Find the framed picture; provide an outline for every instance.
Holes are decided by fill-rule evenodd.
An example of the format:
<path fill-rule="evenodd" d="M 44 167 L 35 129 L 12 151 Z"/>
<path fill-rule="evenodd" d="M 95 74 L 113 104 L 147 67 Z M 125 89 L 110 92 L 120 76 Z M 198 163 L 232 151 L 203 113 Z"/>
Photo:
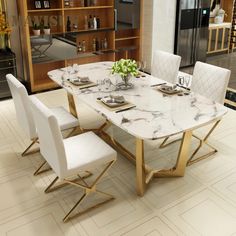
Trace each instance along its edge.
<path fill-rule="evenodd" d="M 43 3 L 43 7 L 47 9 L 48 8 L 50 8 L 50 4 L 49 0 L 44 0 Z"/>
<path fill-rule="evenodd" d="M 35 0 L 35 8 L 37 9 L 41 9 L 42 7 L 41 1 L 39 0 Z"/>

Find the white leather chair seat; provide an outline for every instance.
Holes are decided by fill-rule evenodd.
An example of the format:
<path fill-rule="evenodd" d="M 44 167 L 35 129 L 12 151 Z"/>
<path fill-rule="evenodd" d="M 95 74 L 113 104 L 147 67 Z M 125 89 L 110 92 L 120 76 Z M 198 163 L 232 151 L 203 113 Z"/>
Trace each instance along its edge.
<path fill-rule="evenodd" d="M 117 154 L 112 148 L 96 135 L 92 132 L 89 132 L 72 137 L 63 140 L 64 144 L 67 162 L 67 167 L 66 176 L 59 176 L 62 178 L 68 177 L 78 173 L 78 169 L 82 170 L 80 171 L 90 170 L 110 162 L 116 159 Z M 89 148 L 87 147 L 89 143 Z"/>
<path fill-rule="evenodd" d="M 76 127 L 77 126 L 79 126 L 79 121 L 63 107 L 57 107 L 49 109 L 52 111 L 53 115 L 55 115 L 58 121 L 59 127 L 60 125 L 61 130 L 64 130 Z"/>

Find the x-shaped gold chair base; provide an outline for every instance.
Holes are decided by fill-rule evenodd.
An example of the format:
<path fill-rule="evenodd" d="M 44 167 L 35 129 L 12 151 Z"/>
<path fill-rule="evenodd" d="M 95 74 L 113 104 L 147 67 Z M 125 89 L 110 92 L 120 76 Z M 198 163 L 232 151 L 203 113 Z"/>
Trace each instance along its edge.
<path fill-rule="evenodd" d="M 23 157 L 34 153 L 39 152 L 39 148 L 30 152 L 29 151 L 34 144 L 38 143 L 38 138 L 34 138 L 36 139 L 33 139 L 30 145 L 25 149 L 21 155 Z"/>
<path fill-rule="evenodd" d="M 192 154 L 189 159 L 187 163 L 187 166 L 189 166 L 200 161 L 205 159 L 214 154 L 217 152 L 217 149 L 213 147 L 213 146 L 208 143 L 208 139 L 209 137 L 213 132 L 216 128 L 220 122 L 222 120 L 218 120 L 213 126 L 207 134 L 203 139 L 198 137 L 199 136 L 194 135 L 192 136 L 199 140 L 199 142 L 200 142 L 198 146 Z M 203 155 L 196 158 L 195 159 L 196 155 L 199 151 L 204 145 L 206 145 L 213 150 Z M 164 148 L 168 146 L 181 140 L 181 138 L 179 139 L 174 140 L 168 143 L 167 142 L 169 138 L 170 137 L 166 137 L 160 146 L 160 148 Z"/>
<path fill-rule="evenodd" d="M 113 196 L 107 193 L 100 191 L 96 189 L 96 185 L 114 163 L 116 161 L 111 161 L 111 162 L 107 164 L 105 168 L 98 176 L 92 184 L 90 185 L 87 184 L 84 179 L 92 175 L 92 173 L 86 170 L 87 174 L 88 175 L 82 176 L 81 177 L 78 173 L 77 176 L 79 177 L 74 180 L 64 179 L 62 183 L 55 186 L 54 186 L 58 180 L 59 178 L 60 177 L 56 177 L 49 186 L 45 189 L 45 193 L 49 193 L 65 186 L 66 185 L 70 184 L 77 187 L 84 189 L 84 193 L 82 196 L 71 209 L 65 216 L 63 219 L 63 222 L 66 222 L 71 219 L 87 212 L 92 209 L 96 208 L 101 205 L 106 203 L 116 198 L 113 197 Z M 85 210 L 71 216 L 75 209 L 83 202 L 86 197 L 92 193 L 98 193 L 109 197 L 109 198 L 86 209 Z M 79 179 L 83 184 L 77 183 Z"/>

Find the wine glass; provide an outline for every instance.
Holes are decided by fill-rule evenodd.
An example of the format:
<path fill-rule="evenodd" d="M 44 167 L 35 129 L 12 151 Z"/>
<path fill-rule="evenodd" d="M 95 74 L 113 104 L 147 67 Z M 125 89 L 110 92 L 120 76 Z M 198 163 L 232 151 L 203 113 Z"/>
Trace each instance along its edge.
<path fill-rule="evenodd" d="M 191 77 L 190 75 L 186 75 L 185 78 L 185 85 L 188 89 L 190 87 Z"/>
<path fill-rule="evenodd" d="M 74 72 L 77 73 L 79 72 L 79 65 L 76 63 L 75 62 L 72 66 Z"/>
<path fill-rule="evenodd" d="M 68 62 L 67 66 L 66 70 L 67 68 L 67 73 L 70 75 L 74 72 L 73 67 L 73 66 L 70 62 L 69 64 Z"/>

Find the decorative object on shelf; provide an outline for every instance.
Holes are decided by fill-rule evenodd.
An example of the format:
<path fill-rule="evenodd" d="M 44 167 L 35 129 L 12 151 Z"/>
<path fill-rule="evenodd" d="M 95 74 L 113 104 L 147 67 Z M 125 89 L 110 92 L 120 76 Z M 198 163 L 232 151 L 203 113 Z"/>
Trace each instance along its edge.
<path fill-rule="evenodd" d="M 45 36 L 46 35 L 50 35 L 50 29 L 51 31 L 50 26 L 50 25 L 48 22 L 48 25 L 44 25 L 44 30 L 43 28 L 44 31 Z"/>
<path fill-rule="evenodd" d="M 90 5 L 90 0 L 84 0 L 84 7 L 89 7 Z"/>
<path fill-rule="evenodd" d="M 219 9 L 219 10 L 216 17 L 214 19 L 214 23 L 219 24 L 223 23 L 224 22 L 224 18 L 225 14 L 227 16 L 225 13 L 226 12 L 222 9 Z"/>
<path fill-rule="evenodd" d="M 70 32 L 71 30 L 71 22 L 69 16 L 67 18 L 67 32 Z"/>
<path fill-rule="evenodd" d="M 133 84 L 129 83 L 130 78 L 133 76 L 137 76 L 138 74 L 137 64 L 135 60 L 127 59 L 121 59 L 113 64 L 112 69 L 112 74 L 119 74 L 121 77 L 123 81 L 123 82 L 118 84 L 117 87 L 123 90 L 129 89 L 133 87 Z"/>
<path fill-rule="evenodd" d="M 93 18 L 93 28 L 96 29 L 97 29 L 97 19 L 95 15 Z"/>
<path fill-rule="evenodd" d="M 48 0 L 44 0 L 43 2 L 43 6 L 45 9 L 49 9 L 50 7 L 50 1 Z"/>
<path fill-rule="evenodd" d="M 40 0 L 36 0 L 34 1 L 35 3 L 35 8 L 37 9 L 41 9 L 42 8 L 42 4 Z"/>
<path fill-rule="evenodd" d="M 80 53 L 83 51 L 83 50 L 81 42 L 78 43 L 77 52 Z"/>
<path fill-rule="evenodd" d="M 0 49 L 1 51 L 5 51 L 7 47 L 8 39 L 10 36 L 11 29 L 6 21 L 6 18 L 4 13 L 3 15 L 0 11 Z"/>
<path fill-rule="evenodd" d="M 106 50 L 108 47 L 108 43 L 106 37 L 103 42 L 103 48 Z"/>
<path fill-rule="evenodd" d="M 97 16 L 96 20 L 97 22 L 97 28 L 99 29 L 101 26 L 100 22 L 100 18 Z"/>
<path fill-rule="evenodd" d="M 78 31 L 78 25 L 77 24 L 73 24 L 73 31 Z"/>
<path fill-rule="evenodd" d="M 82 51 L 85 52 L 86 52 L 86 43 L 84 39 L 82 42 Z"/>
<path fill-rule="evenodd" d="M 69 7 L 70 5 L 70 1 L 68 0 L 64 0 L 64 7 Z"/>
<path fill-rule="evenodd" d="M 93 38 L 92 49 L 93 47 L 93 52 L 97 51 L 96 50 L 96 40 L 97 39 Z"/>
<path fill-rule="evenodd" d="M 33 33 L 35 36 L 39 36 L 40 34 L 40 25 L 39 25 L 36 23 L 35 22 L 33 19 L 32 22 Z"/>

